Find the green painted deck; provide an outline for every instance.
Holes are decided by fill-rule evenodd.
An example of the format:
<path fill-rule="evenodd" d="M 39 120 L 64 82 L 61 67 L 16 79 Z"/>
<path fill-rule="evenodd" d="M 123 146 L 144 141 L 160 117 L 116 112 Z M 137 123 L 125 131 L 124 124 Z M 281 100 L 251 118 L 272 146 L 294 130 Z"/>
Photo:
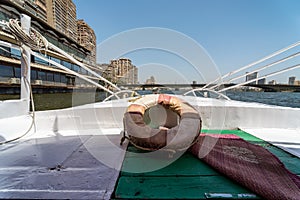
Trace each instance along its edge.
<path fill-rule="evenodd" d="M 118 182 L 116 186 L 113 198 L 116 199 L 225 199 L 262 199 L 250 191 L 222 175 L 203 162 L 187 152 L 169 166 L 156 171 L 145 173 L 135 173 L 121 172 Z M 277 156 L 285 165 L 289 170 L 298 175 L 300 175 L 300 159 L 268 143 L 245 132 L 238 130 L 202 130 L 203 133 L 235 134 L 252 143 L 261 145 Z M 131 154 L 127 153 L 123 162 L 122 170 L 126 171 L 126 169 L 137 169 L 146 165 L 152 162 L 160 162 L 156 160 L 142 159 Z M 143 152 L 129 145 L 128 151 L 139 152 Z"/>

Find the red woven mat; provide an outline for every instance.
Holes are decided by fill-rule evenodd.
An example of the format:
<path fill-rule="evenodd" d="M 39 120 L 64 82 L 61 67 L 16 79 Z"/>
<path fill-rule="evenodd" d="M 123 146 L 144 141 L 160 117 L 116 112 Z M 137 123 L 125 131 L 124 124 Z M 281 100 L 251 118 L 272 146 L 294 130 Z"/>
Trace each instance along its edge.
<path fill-rule="evenodd" d="M 190 150 L 194 155 L 207 163 L 220 172 L 264 198 L 272 200 L 280 200 L 287 199 L 300 200 L 300 178 L 286 169 L 281 161 L 266 149 L 260 146 L 252 144 L 234 135 L 207 135 L 201 134 L 197 143 L 192 146 Z"/>

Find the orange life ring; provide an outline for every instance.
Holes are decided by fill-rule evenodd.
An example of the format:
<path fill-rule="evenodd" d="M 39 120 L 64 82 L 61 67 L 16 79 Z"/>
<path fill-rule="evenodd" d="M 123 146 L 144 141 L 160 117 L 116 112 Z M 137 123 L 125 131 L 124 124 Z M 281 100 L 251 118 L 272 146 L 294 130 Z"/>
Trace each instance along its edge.
<path fill-rule="evenodd" d="M 185 149 L 189 148 L 197 139 L 201 129 L 201 119 L 196 109 L 186 102 L 185 102 L 174 96 L 163 94 L 154 94 L 150 95 L 147 95 L 139 99 L 135 100 L 132 104 L 128 106 L 127 111 L 124 115 L 124 134 L 127 134 L 126 138 L 133 144 L 137 147 L 146 150 L 157 150 L 163 148 L 170 149 L 174 150 Z M 169 109 L 178 114 L 180 118 L 179 124 L 173 127 L 165 128 L 152 128 L 145 123 L 144 118 L 145 111 L 150 108 L 157 105 L 161 105 L 168 109 Z"/>

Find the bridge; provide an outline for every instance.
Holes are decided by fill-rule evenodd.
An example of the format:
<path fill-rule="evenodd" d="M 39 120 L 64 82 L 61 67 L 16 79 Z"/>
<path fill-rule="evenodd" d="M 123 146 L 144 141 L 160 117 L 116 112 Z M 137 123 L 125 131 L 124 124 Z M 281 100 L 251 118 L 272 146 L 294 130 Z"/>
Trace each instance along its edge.
<path fill-rule="evenodd" d="M 262 89 L 265 92 L 300 92 L 300 85 L 296 85 L 278 84 L 273 85 L 269 84 L 247 84 L 243 86 L 258 88 Z M 206 85 L 204 84 L 121 84 L 118 86 L 128 88 L 134 89 L 132 88 L 139 88 L 144 90 L 145 89 L 149 88 L 162 87 L 173 88 L 177 89 L 182 88 L 200 88 Z M 226 87 L 224 88 L 230 87 L 235 85 L 237 84 L 231 83 L 229 84 L 224 84 L 220 87 Z"/>

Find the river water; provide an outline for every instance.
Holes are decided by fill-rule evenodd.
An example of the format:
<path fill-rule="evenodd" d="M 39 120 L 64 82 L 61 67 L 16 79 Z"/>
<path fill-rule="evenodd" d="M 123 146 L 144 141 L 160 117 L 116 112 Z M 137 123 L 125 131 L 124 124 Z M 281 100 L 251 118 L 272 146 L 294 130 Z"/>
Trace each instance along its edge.
<path fill-rule="evenodd" d="M 103 93 L 89 93 L 75 92 L 73 93 L 64 93 L 42 94 L 34 94 L 34 98 L 35 106 L 36 110 L 45 110 L 65 108 L 88 103 L 98 102 L 104 99 L 106 95 Z M 234 100 L 244 101 L 249 102 L 257 102 L 266 104 L 284 106 L 291 107 L 300 108 L 300 93 L 278 92 L 227 92 L 226 95 L 230 98 Z M 0 95 L 0 100 L 14 99 L 18 99 L 20 95 Z"/>
<path fill-rule="evenodd" d="M 284 92 L 228 92 L 227 95 L 230 98 L 234 100 L 244 101 L 249 102 L 257 102 L 266 104 L 284 106 L 289 107 L 300 108 L 300 93 Z"/>

